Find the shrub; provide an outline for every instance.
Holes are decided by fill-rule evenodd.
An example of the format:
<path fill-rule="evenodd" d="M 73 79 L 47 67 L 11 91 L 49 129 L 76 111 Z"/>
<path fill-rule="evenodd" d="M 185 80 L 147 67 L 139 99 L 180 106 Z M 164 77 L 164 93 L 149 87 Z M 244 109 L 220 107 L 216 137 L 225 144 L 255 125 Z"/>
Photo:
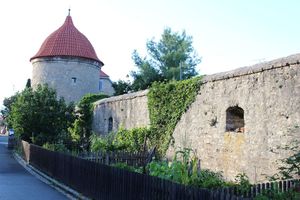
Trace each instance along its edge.
<path fill-rule="evenodd" d="M 123 129 L 125 128 L 120 128 L 115 135 L 116 135 L 114 141 L 114 142 L 116 145 L 124 147 L 125 150 L 131 152 L 142 152 L 145 150 L 146 140 L 147 142 L 147 137 L 150 135 L 151 131 L 150 129 L 144 127 L 142 128 L 134 128 L 129 130 Z"/>
<path fill-rule="evenodd" d="M 35 91 L 30 88 L 27 88 L 17 95 L 16 100 L 12 103 L 10 112 L 9 113 L 9 120 L 12 126 L 15 131 L 16 136 L 22 139 L 27 141 L 41 146 L 46 143 L 55 143 L 60 134 L 64 132 L 67 132 L 67 128 L 70 122 L 67 113 L 72 112 L 73 108 L 72 105 L 67 106 L 64 100 L 62 99 L 57 100 L 57 96 L 55 90 L 51 89 L 46 85 L 38 85 Z"/>
<path fill-rule="evenodd" d="M 106 152 L 110 152 L 115 151 L 122 150 L 125 148 L 121 147 L 120 147 L 115 144 L 114 143 L 114 136 L 115 135 L 111 134 L 104 136 L 99 136 L 95 134 L 92 134 L 90 138 L 91 149 L 89 149 L 93 152 L 99 152 L 97 151 Z"/>
<path fill-rule="evenodd" d="M 235 177 L 235 181 L 237 185 L 236 187 L 239 194 L 243 194 L 249 191 L 251 187 L 251 186 L 248 176 L 244 173 L 240 173 Z"/>
<path fill-rule="evenodd" d="M 124 169 L 128 171 L 139 173 L 143 173 L 143 168 L 141 167 L 136 167 L 130 166 L 125 163 L 115 163 L 117 164 L 113 164 L 110 166 L 116 167 L 122 169 Z"/>
<path fill-rule="evenodd" d="M 130 130 L 127 130 L 123 128 L 120 128 L 116 133 L 112 132 L 109 134 L 105 136 L 99 136 L 95 135 L 95 134 L 90 137 L 91 147 L 91 151 L 95 152 L 100 151 L 104 152 L 113 151 L 117 151 L 122 150 L 130 152 L 140 152 L 144 151 L 144 146 L 147 138 L 150 133 L 150 129 L 146 128 L 134 128 Z"/>
<path fill-rule="evenodd" d="M 296 140 L 294 141 L 292 141 L 291 144 L 287 145 L 282 149 L 284 149 L 291 152 L 291 155 L 288 157 L 284 159 L 280 160 L 282 164 L 283 165 L 278 168 L 279 169 L 279 173 L 278 174 L 273 176 L 273 178 L 284 179 L 291 179 L 295 177 L 299 177 L 300 175 L 300 142 Z"/>
<path fill-rule="evenodd" d="M 191 155 L 192 151 L 193 150 L 186 148 L 182 150 L 176 152 L 176 156 L 174 158 L 170 163 L 166 161 L 153 161 L 148 164 L 147 168 L 150 175 L 155 176 L 176 182 L 182 184 L 188 185 L 192 185 L 204 188 L 214 188 L 218 187 L 225 186 L 225 182 L 221 173 L 213 172 L 207 169 L 201 170 L 198 167 L 198 159 L 195 154 Z"/>
<path fill-rule="evenodd" d="M 92 129 L 93 109 L 93 105 L 92 103 L 98 100 L 105 98 L 109 97 L 108 96 L 104 94 L 87 94 L 80 100 L 76 108 L 75 116 L 76 118 L 74 122 L 68 129 L 68 130 L 71 134 L 72 138 L 72 140 L 76 145 L 77 150 L 86 151 L 88 151 L 90 147 L 90 143 L 89 139 L 92 133 Z"/>
<path fill-rule="evenodd" d="M 275 189 L 269 189 L 267 190 L 263 190 L 262 193 L 257 195 L 254 199 L 257 200 L 271 200 L 269 199 L 276 200 L 295 200 L 299 199 L 299 196 L 294 191 L 290 190 L 286 192 L 281 192 Z"/>
<path fill-rule="evenodd" d="M 48 143 L 44 143 L 42 147 L 48 150 L 61 152 L 64 153 L 68 152 L 69 151 L 64 144 L 60 143 L 56 143 L 52 144 Z"/>

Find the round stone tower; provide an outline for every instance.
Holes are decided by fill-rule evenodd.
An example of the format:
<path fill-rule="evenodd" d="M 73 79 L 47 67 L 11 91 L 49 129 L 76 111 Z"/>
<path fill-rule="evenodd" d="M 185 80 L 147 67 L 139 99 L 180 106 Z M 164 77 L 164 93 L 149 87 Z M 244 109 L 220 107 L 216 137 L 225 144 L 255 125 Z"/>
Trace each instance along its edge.
<path fill-rule="evenodd" d="M 58 29 L 47 37 L 37 53 L 30 60 L 33 66 L 32 79 L 32 87 L 36 88 L 38 84 L 48 84 L 48 86 L 56 89 L 58 96 L 63 97 L 68 102 L 74 101 L 75 102 L 80 100 L 87 93 L 99 93 L 99 73 L 103 63 L 97 56 L 93 47 L 89 41 L 73 24 L 71 16 L 68 15 L 63 25 Z"/>

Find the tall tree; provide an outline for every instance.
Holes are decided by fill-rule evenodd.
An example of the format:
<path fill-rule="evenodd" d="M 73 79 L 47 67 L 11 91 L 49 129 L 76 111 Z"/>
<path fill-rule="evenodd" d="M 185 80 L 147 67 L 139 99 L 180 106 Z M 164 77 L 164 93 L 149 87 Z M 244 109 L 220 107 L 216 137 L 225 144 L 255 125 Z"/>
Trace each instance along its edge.
<path fill-rule="evenodd" d="M 115 92 L 114 94 L 115 96 L 118 95 L 126 94 L 132 90 L 131 87 L 131 83 L 128 81 L 118 80 L 117 82 L 113 82 L 112 85 L 113 89 L 114 87 Z"/>
<path fill-rule="evenodd" d="M 4 99 L 3 101 L 4 109 L 1 110 L 1 113 L 5 121 L 5 123 L 10 129 L 12 126 L 12 124 L 10 119 L 9 116 L 10 113 L 12 108 L 12 104 L 16 101 L 19 94 L 18 92 L 16 93 L 10 97 Z"/>
<path fill-rule="evenodd" d="M 176 80 L 187 79 L 192 77 L 198 74 L 195 68 L 201 61 L 197 54 L 192 45 L 192 37 L 187 35 L 184 31 L 180 33 L 176 32 L 172 32 L 171 28 L 166 28 L 163 33 L 161 38 L 157 43 L 153 39 L 147 42 L 146 44 L 148 56 L 142 58 L 135 49 L 133 53 L 132 58 L 138 69 L 139 70 L 130 72 L 134 79 L 132 86 L 134 90 L 139 90 L 148 88 L 154 81 L 172 80 Z"/>

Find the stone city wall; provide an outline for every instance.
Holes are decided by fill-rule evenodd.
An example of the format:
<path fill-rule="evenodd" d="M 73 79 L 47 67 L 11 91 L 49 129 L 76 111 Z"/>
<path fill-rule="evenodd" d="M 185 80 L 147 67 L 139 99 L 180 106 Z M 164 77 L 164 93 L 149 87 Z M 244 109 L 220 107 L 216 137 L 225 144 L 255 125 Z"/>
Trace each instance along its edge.
<path fill-rule="evenodd" d="M 227 72 L 206 76 L 195 101 L 181 118 L 176 127 L 173 136 L 176 143 L 168 149 L 167 156 L 172 157 L 177 149 L 184 147 L 193 148 L 201 160 L 201 166 L 216 171 L 223 171 L 224 177 L 232 181 L 238 173 L 246 173 L 252 182 L 266 181 L 265 175 L 273 175 L 278 167 L 276 160 L 289 156 L 289 152 L 277 149 L 277 146 L 283 146 L 289 144 L 292 140 L 300 138 L 300 54 Z M 108 127 L 108 118 L 113 117 L 113 130 L 117 130 L 121 124 L 126 128 L 130 128 L 149 125 L 150 121 L 147 106 L 147 91 L 140 92 L 101 100 L 95 104 L 93 129 L 99 133 L 107 133 Z"/>
<path fill-rule="evenodd" d="M 245 172 L 249 177 L 252 182 L 258 182 L 266 180 L 265 175 L 273 175 L 278 167 L 276 160 L 289 156 L 287 151 L 277 149 L 277 145 L 282 147 L 288 144 L 294 139 L 300 139 L 300 66 L 300 54 L 292 56 L 272 61 L 224 73 L 217 74 L 205 77 L 202 85 L 196 100 L 182 117 L 177 125 L 173 134 L 175 141 L 174 147 L 170 147 L 167 153 L 169 157 L 173 156 L 175 151 L 181 147 L 188 147 L 196 150 L 198 156 L 201 160 L 201 167 L 208 168 L 217 171 L 223 171 L 224 177 L 231 180 L 239 173 Z M 239 123 L 236 124 L 236 129 L 227 129 L 228 123 L 232 123 L 228 118 L 227 109 L 236 107 L 237 106 L 244 111 L 244 126 Z"/>
<path fill-rule="evenodd" d="M 110 131 L 115 131 L 119 129 L 117 128 L 123 127 L 129 129 L 136 127 L 145 127 L 150 124 L 148 107 L 147 104 L 147 96 L 148 90 L 139 92 L 133 93 L 112 97 L 106 99 L 100 100 L 94 103 L 95 108 L 93 116 L 93 129 L 96 133 L 101 134 L 106 134 Z M 111 123 L 111 129 L 109 126 Z"/>

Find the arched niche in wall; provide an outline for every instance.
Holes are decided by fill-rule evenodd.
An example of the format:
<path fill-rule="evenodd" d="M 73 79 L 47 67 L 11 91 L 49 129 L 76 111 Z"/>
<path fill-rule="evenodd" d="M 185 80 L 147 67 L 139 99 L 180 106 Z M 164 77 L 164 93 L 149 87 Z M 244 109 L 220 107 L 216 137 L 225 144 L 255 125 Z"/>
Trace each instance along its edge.
<path fill-rule="evenodd" d="M 109 117 L 108 122 L 108 133 L 110 133 L 113 129 L 113 118 L 111 117 Z"/>
<path fill-rule="evenodd" d="M 226 111 L 226 131 L 229 132 L 244 132 L 245 121 L 244 120 L 244 110 L 238 106 L 233 106 L 235 107 L 229 107 Z"/>

